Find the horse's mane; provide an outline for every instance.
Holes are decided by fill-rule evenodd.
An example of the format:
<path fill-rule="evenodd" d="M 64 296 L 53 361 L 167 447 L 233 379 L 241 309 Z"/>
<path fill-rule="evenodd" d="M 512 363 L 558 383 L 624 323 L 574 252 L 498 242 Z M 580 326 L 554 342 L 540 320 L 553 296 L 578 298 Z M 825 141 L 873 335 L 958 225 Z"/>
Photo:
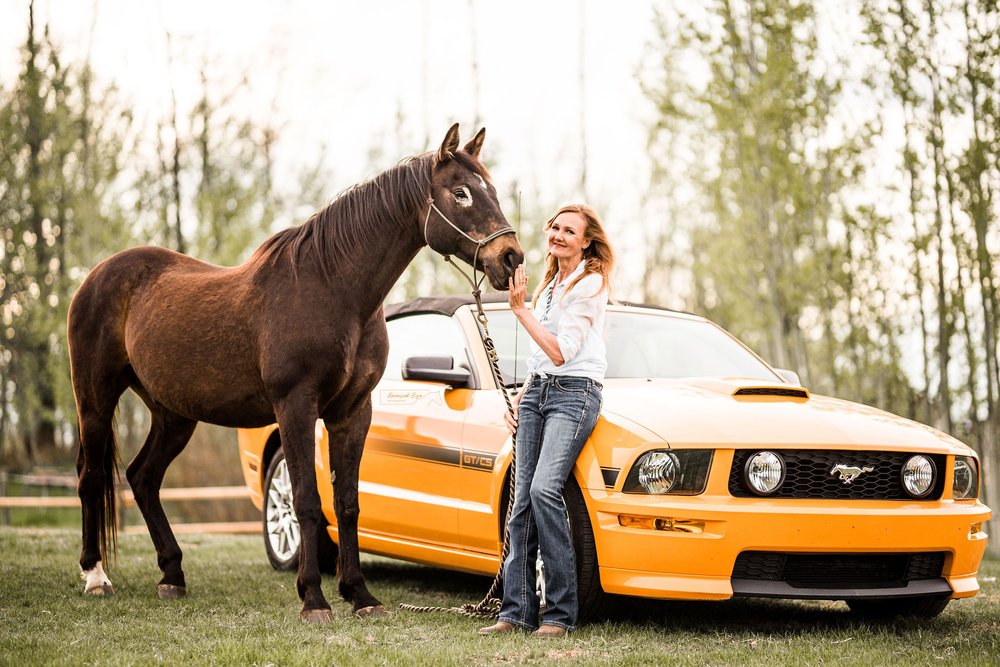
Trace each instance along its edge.
<path fill-rule="evenodd" d="M 313 255 L 326 278 L 338 274 L 338 267 L 352 263 L 358 249 L 397 236 L 402 230 L 400 225 L 423 208 L 431 192 L 431 173 L 435 154 L 431 152 L 404 159 L 393 167 L 367 180 L 351 186 L 344 190 L 327 206 L 314 214 L 303 224 L 277 233 L 265 241 L 252 255 L 250 262 L 274 261 L 279 257 L 288 254 L 294 272 L 304 256 Z"/>

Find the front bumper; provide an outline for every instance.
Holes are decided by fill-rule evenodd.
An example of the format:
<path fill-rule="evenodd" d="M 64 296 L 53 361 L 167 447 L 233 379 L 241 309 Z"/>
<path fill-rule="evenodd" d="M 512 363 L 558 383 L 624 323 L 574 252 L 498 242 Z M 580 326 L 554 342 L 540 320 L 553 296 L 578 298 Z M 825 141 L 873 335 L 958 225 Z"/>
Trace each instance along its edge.
<path fill-rule="evenodd" d="M 943 500 L 926 502 L 886 501 L 786 500 L 709 495 L 687 497 L 636 495 L 598 489 L 586 490 L 598 556 L 602 586 L 607 593 L 671 599 L 725 599 L 738 595 L 797 598 L 837 599 L 948 594 L 954 598 L 974 596 L 979 588 L 976 575 L 988 538 L 981 526 L 991 517 L 990 509 L 978 501 Z M 803 554 L 884 554 L 944 552 L 943 576 L 890 587 L 800 586 L 787 583 L 732 579 L 737 557 L 745 551 Z"/>

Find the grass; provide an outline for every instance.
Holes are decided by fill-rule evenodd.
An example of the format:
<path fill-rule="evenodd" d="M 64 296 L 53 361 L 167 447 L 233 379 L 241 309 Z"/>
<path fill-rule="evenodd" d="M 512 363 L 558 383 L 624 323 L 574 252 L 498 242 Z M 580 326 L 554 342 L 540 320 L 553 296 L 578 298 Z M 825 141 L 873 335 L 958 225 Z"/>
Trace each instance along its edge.
<path fill-rule="evenodd" d="M 387 618 L 363 621 L 354 618 L 328 578 L 325 587 L 333 606 L 334 624 L 314 627 L 299 623 L 293 573 L 275 573 L 266 562 L 260 536 L 183 536 L 189 598 L 163 603 L 154 596 L 159 575 L 152 546 L 147 536 L 124 536 L 111 577 L 118 593 L 109 599 L 83 597 L 78 572 L 79 533 L 75 531 L 2 528 L 0 532 L 0 664 L 236 664 L 313 665 L 571 663 L 630 665 L 667 664 L 689 665 L 870 664 L 997 664 L 1000 660 L 1000 561 L 985 562 L 980 572 L 982 591 L 975 599 L 954 601 L 936 621 L 870 625 L 855 620 L 841 603 L 740 600 L 722 603 L 675 603 L 627 600 L 606 621 L 585 626 L 566 639 L 540 640 L 527 635 L 480 638 L 475 632 L 483 620 L 439 613 L 423 614 L 395 611 Z M 371 590 L 393 611 L 402 603 L 451 606 L 479 600 L 489 579 L 368 556 L 363 563 Z"/>

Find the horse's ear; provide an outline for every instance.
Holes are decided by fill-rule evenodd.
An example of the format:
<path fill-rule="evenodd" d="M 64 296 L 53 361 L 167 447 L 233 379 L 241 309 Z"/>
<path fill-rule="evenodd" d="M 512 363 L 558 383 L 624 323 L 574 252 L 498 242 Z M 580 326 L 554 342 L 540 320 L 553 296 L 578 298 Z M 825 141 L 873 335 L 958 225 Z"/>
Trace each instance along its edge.
<path fill-rule="evenodd" d="M 476 136 L 465 145 L 464 150 L 477 159 L 481 149 L 485 138 L 485 126 L 476 135 Z"/>
<path fill-rule="evenodd" d="M 444 162 L 452 158 L 454 153 L 458 150 L 460 140 L 459 135 L 459 124 L 455 123 L 449 130 L 444 139 L 438 153 L 438 161 Z"/>

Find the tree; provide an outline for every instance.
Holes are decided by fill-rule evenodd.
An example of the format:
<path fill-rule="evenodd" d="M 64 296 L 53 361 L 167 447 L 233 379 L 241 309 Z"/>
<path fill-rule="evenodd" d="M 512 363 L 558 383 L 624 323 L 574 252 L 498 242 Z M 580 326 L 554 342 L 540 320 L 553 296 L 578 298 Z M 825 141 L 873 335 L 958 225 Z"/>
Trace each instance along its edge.
<path fill-rule="evenodd" d="M 0 220 L 3 233 L 0 315 L 4 326 L 0 340 L 0 444 L 18 443 L 24 456 L 33 461 L 48 461 L 61 455 L 57 449 L 74 443 L 73 430 L 66 426 L 74 420 L 65 341 L 65 312 L 80 275 L 81 257 L 121 231 L 124 221 L 110 193 L 120 174 L 119 154 L 129 134 L 130 118 L 117 107 L 113 89 L 96 91 L 88 66 L 65 66 L 46 29 L 39 39 L 32 5 L 29 9 L 27 36 L 22 52 L 23 68 L 12 89 L 3 93 L 0 121 L 4 158 L 0 173 Z M 5 456 L 16 455 L 9 446 Z"/>

